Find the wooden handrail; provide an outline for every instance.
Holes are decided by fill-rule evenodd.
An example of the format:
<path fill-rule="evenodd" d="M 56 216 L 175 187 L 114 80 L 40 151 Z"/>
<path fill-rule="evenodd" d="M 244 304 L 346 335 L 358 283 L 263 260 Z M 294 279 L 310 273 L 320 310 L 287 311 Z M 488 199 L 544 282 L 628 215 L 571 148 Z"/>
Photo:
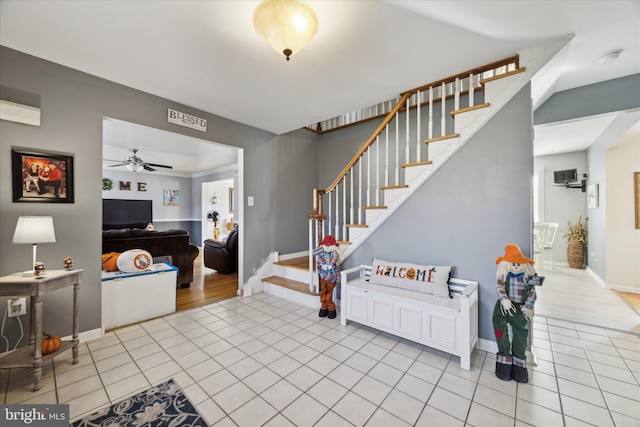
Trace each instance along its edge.
<path fill-rule="evenodd" d="M 328 187 L 321 192 L 323 193 L 327 193 L 333 190 L 343 179 L 351 168 L 355 165 L 362 155 L 363 155 L 394 117 L 396 113 L 400 110 L 406 101 L 412 94 L 407 92 L 402 95 L 399 101 L 387 115 L 372 134 L 365 142 L 347 165 L 343 169 L 333 182 Z"/>
<path fill-rule="evenodd" d="M 407 93 L 412 94 L 418 91 L 423 91 L 432 87 L 440 86 L 443 83 L 449 83 L 453 81 L 457 78 L 465 78 L 472 74 L 478 74 L 485 71 L 514 63 L 515 63 L 516 68 L 519 68 L 519 55 L 514 56 L 498 61 L 457 74 L 425 85 L 420 86 L 402 93 L 400 94 L 403 95 Z"/>

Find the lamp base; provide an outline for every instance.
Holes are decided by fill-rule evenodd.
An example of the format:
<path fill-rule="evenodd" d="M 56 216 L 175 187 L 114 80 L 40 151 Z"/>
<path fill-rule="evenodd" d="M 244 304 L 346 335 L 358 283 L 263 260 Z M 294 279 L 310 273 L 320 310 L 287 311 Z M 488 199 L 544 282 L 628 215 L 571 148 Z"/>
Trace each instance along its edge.
<path fill-rule="evenodd" d="M 35 270 L 29 270 L 27 271 L 20 272 L 23 277 L 36 277 L 34 271 Z M 47 273 L 45 272 L 40 272 L 39 276 L 41 277 L 45 275 Z"/>

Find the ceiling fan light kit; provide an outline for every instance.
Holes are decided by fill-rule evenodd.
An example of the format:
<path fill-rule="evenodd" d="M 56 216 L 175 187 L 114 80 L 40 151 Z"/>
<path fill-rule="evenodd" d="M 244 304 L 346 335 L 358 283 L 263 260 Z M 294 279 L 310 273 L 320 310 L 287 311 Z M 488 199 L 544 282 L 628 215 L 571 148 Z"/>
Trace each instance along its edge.
<path fill-rule="evenodd" d="M 287 61 L 304 47 L 304 45 L 314 37 L 318 28 L 318 20 L 315 11 L 309 6 L 303 2 L 295 0 L 264 0 L 255 10 L 253 16 L 253 25 L 258 35 L 268 42 L 275 51 L 284 55 Z"/>

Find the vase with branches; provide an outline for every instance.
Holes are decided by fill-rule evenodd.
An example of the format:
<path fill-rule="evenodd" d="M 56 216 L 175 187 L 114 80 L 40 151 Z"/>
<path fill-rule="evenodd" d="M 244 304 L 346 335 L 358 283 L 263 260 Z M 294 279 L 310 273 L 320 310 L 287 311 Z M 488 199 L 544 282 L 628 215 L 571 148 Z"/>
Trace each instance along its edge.
<path fill-rule="evenodd" d="M 585 247 L 588 241 L 588 231 L 586 225 L 586 218 L 583 222 L 581 215 L 577 222 L 573 225 L 570 220 L 564 237 L 568 240 L 567 253 L 568 265 L 573 268 L 582 268 L 584 264 Z"/>

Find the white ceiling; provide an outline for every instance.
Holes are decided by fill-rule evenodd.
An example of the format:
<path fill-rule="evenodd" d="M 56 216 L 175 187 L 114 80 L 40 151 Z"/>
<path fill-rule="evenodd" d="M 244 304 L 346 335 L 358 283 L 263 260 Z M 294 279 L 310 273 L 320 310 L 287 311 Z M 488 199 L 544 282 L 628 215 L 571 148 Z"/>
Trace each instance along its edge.
<path fill-rule="evenodd" d="M 537 90 L 547 96 L 554 92 L 640 72 L 640 1 L 524 1 L 307 1 L 318 13 L 320 26 L 316 37 L 288 62 L 258 37 L 252 27 L 252 14 L 259 1 L 70 1 L 0 0 L 0 44 L 39 57 L 227 118 L 279 134 L 362 107 L 395 97 L 399 92 L 509 56 L 523 49 L 574 33 L 563 62 L 558 60 L 557 80 L 549 82 L 552 90 Z M 602 65 L 595 60 L 600 53 L 619 48 L 624 50 L 617 61 Z"/>

